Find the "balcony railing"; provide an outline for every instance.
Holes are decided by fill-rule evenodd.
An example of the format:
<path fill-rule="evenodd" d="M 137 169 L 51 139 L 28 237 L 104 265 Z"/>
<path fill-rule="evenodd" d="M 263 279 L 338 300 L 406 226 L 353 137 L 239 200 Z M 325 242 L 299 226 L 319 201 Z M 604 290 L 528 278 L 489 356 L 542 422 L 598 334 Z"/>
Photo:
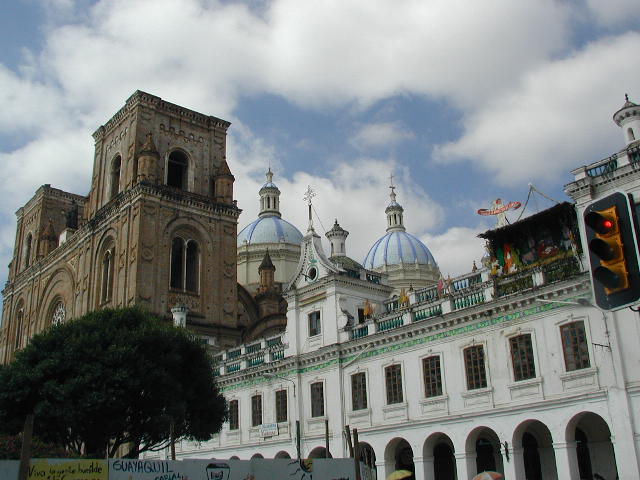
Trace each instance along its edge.
<path fill-rule="evenodd" d="M 363 326 L 358 326 L 353 328 L 350 332 L 350 339 L 355 339 L 364 337 L 368 335 L 369 331 L 369 325 L 361 325 Z"/>
<path fill-rule="evenodd" d="M 442 304 L 438 304 L 430 307 L 414 311 L 414 321 L 418 321 L 423 320 L 437 316 L 442 315 Z"/>
<path fill-rule="evenodd" d="M 470 307 L 475 305 L 480 304 L 485 302 L 485 296 L 483 291 L 479 291 L 453 299 L 453 306 L 454 310 L 457 310 Z"/>
<path fill-rule="evenodd" d="M 377 331 L 381 332 L 392 329 L 400 327 L 404 324 L 403 316 L 399 316 L 387 319 L 378 322 L 378 326 Z"/>

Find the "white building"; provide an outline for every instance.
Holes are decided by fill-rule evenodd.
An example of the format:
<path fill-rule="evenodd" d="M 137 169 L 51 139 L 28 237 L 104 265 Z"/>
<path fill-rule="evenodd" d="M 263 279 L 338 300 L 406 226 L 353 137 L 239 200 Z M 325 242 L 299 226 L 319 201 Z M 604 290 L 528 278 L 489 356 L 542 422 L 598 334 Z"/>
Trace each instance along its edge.
<path fill-rule="evenodd" d="M 640 473 L 638 458 L 640 395 L 640 324 L 634 311 L 602 312 L 592 305 L 589 275 L 580 245 L 577 219 L 587 203 L 618 189 L 640 195 L 640 111 L 629 100 L 613 118 L 623 129 L 626 147 L 609 158 L 572 171 L 575 178 L 565 188 L 576 204 L 561 204 L 509 226 L 482 234 L 489 242 L 492 258 L 483 269 L 456 278 L 446 285 L 416 288 L 396 298 L 386 276 L 346 259 L 345 232 L 337 223 L 330 233 L 333 255 L 328 259 L 311 224 L 302 240 L 299 261 L 284 292 L 288 305 L 286 333 L 222 352 L 218 356 L 219 385 L 230 403 L 230 420 L 214 439 L 201 445 L 185 442 L 177 446 L 178 457 L 201 458 L 296 457 L 298 436 L 301 457 L 324 457 L 326 421 L 331 456 L 349 456 L 344 426 L 357 430 L 362 459 L 376 467 L 378 479 L 401 467 L 414 470 L 416 479 L 470 479 L 477 471 L 498 470 L 509 479 L 639 479 Z M 392 229 L 402 225 L 402 216 L 396 218 Z"/>

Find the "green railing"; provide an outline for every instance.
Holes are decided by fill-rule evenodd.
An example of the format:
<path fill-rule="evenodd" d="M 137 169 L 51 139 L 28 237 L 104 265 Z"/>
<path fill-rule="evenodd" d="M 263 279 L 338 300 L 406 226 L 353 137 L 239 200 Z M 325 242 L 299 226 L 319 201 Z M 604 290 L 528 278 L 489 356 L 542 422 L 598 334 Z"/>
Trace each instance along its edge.
<path fill-rule="evenodd" d="M 454 291 L 463 290 L 477 284 L 483 283 L 482 282 L 481 274 L 477 273 L 479 274 L 472 275 L 462 279 L 453 281 L 452 284 L 452 288 Z"/>
<path fill-rule="evenodd" d="M 429 302 L 438 299 L 438 291 L 437 287 L 434 287 L 416 292 L 416 302 L 418 303 Z"/>
<path fill-rule="evenodd" d="M 397 328 L 403 325 L 403 316 L 399 316 L 393 318 L 381 321 L 378 324 L 378 331 L 380 332 L 392 329 Z"/>
<path fill-rule="evenodd" d="M 261 348 L 261 343 L 254 343 L 256 344 L 247 345 L 245 351 L 247 354 L 254 353 L 260 350 Z"/>
<path fill-rule="evenodd" d="M 357 327 L 351 330 L 350 333 L 350 339 L 356 339 L 364 337 L 368 335 L 368 325 L 364 325 L 364 326 Z"/>
<path fill-rule="evenodd" d="M 267 338 L 266 345 L 268 347 L 270 347 L 278 345 L 282 345 L 282 339 L 280 336 L 272 338 L 268 339 Z"/>
<path fill-rule="evenodd" d="M 247 366 L 250 367 L 256 366 L 264 363 L 265 359 L 265 357 L 264 353 L 247 358 Z"/>
<path fill-rule="evenodd" d="M 425 309 L 415 311 L 414 316 L 414 321 L 419 321 L 430 318 L 436 316 L 442 315 L 442 308 L 441 304 L 438 304 Z"/>
<path fill-rule="evenodd" d="M 385 309 L 387 313 L 389 313 L 393 311 L 398 309 L 400 305 L 399 302 L 399 300 L 395 299 L 397 300 L 388 301 L 390 302 L 385 303 Z"/>
<path fill-rule="evenodd" d="M 235 364 L 230 364 L 226 366 L 226 373 L 233 373 L 239 371 L 241 368 L 241 364 L 239 363 L 233 363 Z"/>
<path fill-rule="evenodd" d="M 479 291 L 471 294 L 456 298 L 454 298 L 453 303 L 454 310 L 466 308 L 474 305 L 481 304 L 485 302 L 485 296 L 483 291 Z"/>
<path fill-rule="evenodd" d="M 227 354 L 227 359 L 229 359 L 238 358 L 241 354 L 241 349 L 235 349 L 237 350 L 228 351 Z"/>
<path fill-rule="evenodd" d="M 270 353 L 270 360 L 272 361 L 279 360 L 283 358 L 284 358 L 284 350 L 278 350 Z"/>

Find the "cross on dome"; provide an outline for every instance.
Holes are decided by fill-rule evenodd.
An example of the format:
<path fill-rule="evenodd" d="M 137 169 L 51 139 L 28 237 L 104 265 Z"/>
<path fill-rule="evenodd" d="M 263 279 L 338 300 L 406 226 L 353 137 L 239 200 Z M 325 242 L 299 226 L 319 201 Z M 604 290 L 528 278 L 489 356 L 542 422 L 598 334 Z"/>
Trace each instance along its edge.
<path fill-rule="evenodd" d="M 309 224 L 308 231 L 313 231 L 312 210 L 312 199 L 316 196 L 316 192 L 308 185 L 307 189 L 304 194 L 303 198 L 308 204 L 308 216 Z"/>
<path fill-rule="evenodd" d="M 396 202 L 396 195 L 395 190 L 396 186 L 393 184 L 393 180 L 394 176 L 392 172 L 390 175 L 390 184 L 389 188 L 391 189 L 390 197 L 392 202 Z"/>
<path fill-rule="evenodd" d="M 304 194 L 303 198 L 308 204 L 310 207 L 312 204 L 312 198 L 316 196 L 317 195 L 315 191 L 308 185 L 307 189 Z"/>

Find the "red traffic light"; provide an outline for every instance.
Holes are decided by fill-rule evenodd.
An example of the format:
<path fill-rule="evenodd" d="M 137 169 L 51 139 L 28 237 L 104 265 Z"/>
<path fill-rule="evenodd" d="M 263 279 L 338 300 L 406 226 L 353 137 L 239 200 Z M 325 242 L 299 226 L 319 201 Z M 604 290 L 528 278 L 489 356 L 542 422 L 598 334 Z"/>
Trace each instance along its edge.
<path fill-rule="evenodd" d="M 610 208 L 602 211 L 591 211 L 584 216 L 585 224 L 595 231 L 597 233 L 601 235 L 605 235 L 614 233 L 616 229 L 615 216 L 617 215 L 614 209 Z"/>

